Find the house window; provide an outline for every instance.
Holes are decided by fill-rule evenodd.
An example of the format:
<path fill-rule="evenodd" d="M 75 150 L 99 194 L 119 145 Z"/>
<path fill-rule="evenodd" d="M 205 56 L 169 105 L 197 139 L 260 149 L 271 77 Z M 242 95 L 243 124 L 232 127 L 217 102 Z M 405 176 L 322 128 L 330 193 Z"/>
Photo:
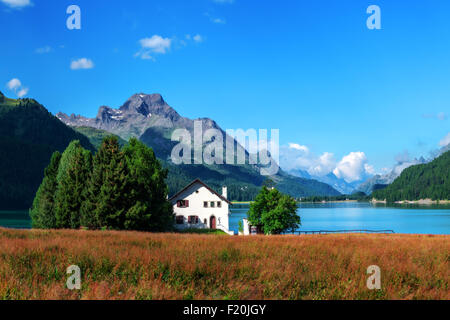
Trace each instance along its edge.
<path fill-rule="evenodd" d="M 206 200 L 203 205 L 205 209 L 206 208 L 208 207 L 208 203 Z"/>
<path fill-rule="evenodd" d="M 176 224 L 180 225 L 183 224 L 184 224 L 184 216 L 176 216 Z"/>
<path fill-rule="evenodd" d="M 189 207 L 189 200 L 178 200 L 177 203 L 177 207 L 181 208 L 185 208 Z"/>
<path fill-rule="evenodd" d="M 203 223 L 206 227 L 207 225 L 207 219 L 204 219 Z"/>
<path fill-rule="evenodd" d="M 210 207 L 213 208 L 215 207 L 215 202 L 210 202 Z"/>
<path fill-rule="evenodd" d="M 220 201 L 217 202 L 217 207 L 220 208 L 222 207 L 222 202 Z"/>
<path fill-rule="evenodd" d="M 189 216 L 188 219 L 188 223 L 191 224 L 198 224 L 199 222 L 199 217 L 197 216 Z"/>

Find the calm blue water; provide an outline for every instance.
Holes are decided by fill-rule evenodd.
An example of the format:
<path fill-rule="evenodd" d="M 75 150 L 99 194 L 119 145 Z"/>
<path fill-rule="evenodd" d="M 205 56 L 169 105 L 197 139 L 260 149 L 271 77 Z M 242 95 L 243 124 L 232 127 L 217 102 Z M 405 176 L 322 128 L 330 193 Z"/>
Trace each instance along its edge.
<path fill-rule="evenodd" d="M 30 219 L 28 211 L 0 211 L 0 227 L 11 228 L 15 228 L 24 229 L 31 228 L 31 219 Z"/>
<path fill-rule="evenodd" d="M 328 230 L 345 230 L 358 229 L 381 230 L 389 229 L 399 233 L 434 234 L 450 234 L 450 206 L 407 206 L 403 205 L 393 206 L 377 205 L 375 206 L 369 203 L 355 203 L 300 204 L 299 213 L 302 221 L 302 225 L 299 230 L 309 231 Z M 21 211 L 17 212 L 7 211 L 0 211 L 0 226 L 10 228 L 30 228 L 31 224 L 28 212 Z M 238 221 L 246 217 L 250 205 L 233 205 L 231 210 L 232 212 L 230 219 L 230 229 L 236 232 L 238 231 Z"/>
<path fill-rule="evenodd" d="M 348 230 L 357 229 L 380 230 L 393 230 L 397 233 L 430 234 L 450 234 L 450 206 L 439 205 L 433 206 L 412 206 L 400 205 L 396 206 L 376 205 L 376 206 L 369 203 L 362 203 L 346 202 L 348 203 L 305 204 L 301 204 L 298 211 L 302 221 L 302 225 L 299 230 L 309 231 L 328 230 Z M 245 217 L 250 205 L 233 205 L 230 221 L 230 229 L 238 232 L 238 221 Z"/>

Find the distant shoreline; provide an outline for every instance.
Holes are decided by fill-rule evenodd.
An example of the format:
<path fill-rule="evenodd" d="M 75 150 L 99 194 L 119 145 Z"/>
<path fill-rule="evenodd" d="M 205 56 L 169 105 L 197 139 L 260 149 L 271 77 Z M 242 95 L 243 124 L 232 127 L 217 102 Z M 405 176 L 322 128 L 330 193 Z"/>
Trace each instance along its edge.
<path fill-rule="evenodd" d="M 322 204 L 329 203 L 363 203 L 384 204 L 416 204 L 421 205 L 446 204 L 450 204 L 450 200 L 433 200 L 429 199 L 413 200 L 414 201 L 407 200 L 391 202 L 384 200 L 371 199 L 373 200 L 337 200 L 325 201 L 327 200 L 321 201 L 298 201 L 299 204 L 319 204 L 324 203 Z M 239 205 L 246 204 L 250 205 L 254 201 L 244 201 L 236 202 L 232 201 L 232 205 Z"/>
<path fill-rule="evenodd" d="M 378 203 L 387 204 L 391 203 L 396 204 L 416 204 L 423 205 L 442 204 L 450 204 L 450 200 L 434 200 L 430 199 L 410 200 L 406 200 L 391 202 L 385 201 L 387 200 L 381 200 L 373 199 L 369 202 L 374 203 Z"/>
<path fill-rule="evenodd" d="M 304 203 L 309 204 L 314 203 L 312 204 L 329 203 L 349 203 L 366 202 L 370 202 L 368 201 L 350 200 L 335 200 L 329 201 L 323 200 L 325 201 L 315 201 L 317 202 L 311 201 L 300 201 L 297 203 Z"/>

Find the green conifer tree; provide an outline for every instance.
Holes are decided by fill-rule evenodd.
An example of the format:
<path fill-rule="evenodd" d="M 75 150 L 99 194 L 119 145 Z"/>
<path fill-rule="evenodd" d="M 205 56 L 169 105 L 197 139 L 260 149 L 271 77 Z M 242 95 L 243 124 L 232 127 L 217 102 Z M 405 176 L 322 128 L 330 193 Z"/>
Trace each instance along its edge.
<path fill-rule="evenodd" d="M 40 229 L 50 229 L 56 227 L 56 222 L 54 210 L 54 197 L 57 187 L 57 174 L 61 158 L 61 154 L 58 152 L 54 152 L 51 158 L 49 166 L 44 170 L 44 178 L 37 192 L 30 210 L 30 214 L 32 221 L 32 227 Z"/>
<path fill-rule="evenodd" d="M 162 168 L 161 164 L 156 157 L 152 149 L 136 139 L 132 138 L 124 149 L 125 154 L 130 173 L 130 200 L 131 206 L 126 213 L 124 229 L 155 231 L 166 231 L 172 228 L 173 224 L 173 209 L 171 205 L 167 200 L 168 192 L 168 188 L 165 182 L 168 173 L 167 170 Z"/>
<path fill-rule="evenodd" d="M 129 173 L 127 163 L 124 154 L 120 149 L 117 137 L 111 136 L 105 138 L 93 161 L 93 169 L 87 193 L 87 202 L 83 205 L 82 212 L 82 223 L 86 226 L 92 228 L 99 228 L 124 229 L 126 211 L 131 207 L 130 202 L 130 192 Z"/>
<path fill-rule="evenodd" d="M 75 229 L 80 227 L 80 213 L 82 204 L 86 198 L 86 190 L 91 164 L 91 157 L 90 152 L 86 150 L 81 146 L 80 142 L 76 140 L 71 142 L 62 155 L 57 177 L 58 186 L 55 195 L 55 210 L 56 226 L 59 228 L 70 228 Z"/>

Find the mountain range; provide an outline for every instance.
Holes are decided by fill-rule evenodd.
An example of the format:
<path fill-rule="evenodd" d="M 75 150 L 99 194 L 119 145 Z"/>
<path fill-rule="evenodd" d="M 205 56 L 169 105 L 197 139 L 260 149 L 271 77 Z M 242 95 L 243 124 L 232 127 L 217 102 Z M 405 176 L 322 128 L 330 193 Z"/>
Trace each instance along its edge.
<path fill-rule="evenodd" d="M 329 174 L 323 176 L 313 175 L 309 174 L 306 170 L 298 169 L 293 169 L 287 172 L 294 176 L 303 178 L 308 179 L 313 179 L 327 184 L 331 186 L 342 194 L 352 194 L 355 190 L 363 181 L 360 180 L 352 182 L 348 182 L 342 178 L 338 178 L 333 172 L 327 173 Z"/>
<path fill-rule="evenodd" d="M 203 132 L 209 129 L 216 129 L 220 131 L 223 137 L 227 137 L 226 133 L 214 120 L 207 118 L 191 119 L 182 116 L 166 102 L 160 94 L 148 94 L 141 93 L 132 95 L 119 109 L 101 105 L 95 118 L 89 118 L 78 115 L 69 115 L 60 112 L 56 116 L 67 125 L 76 129 L 89 127 L 114 134 L 127 141 L 130 137 L 136 137 L 153 149 L 157 156 L 169 170 L 168 184 L 171 193 L 175 192 L 182 186 L 197 177 L 219 189 L 222 184 L 229 185 L 229 195 L 236 200 L 248 200 L 256 195 L 258 189 L 267 178 L 260 174 L 261 166 L 248 164 L 242 165 L 232 165 L 228 164 L 218 165 L 174 165 L 170 159 L 172 148 L 179 143 L 171 140 L 172 133 L 177 129 L 185 129 L 194 135 L 194 125 L 195 121 L 201 122 Z M 315 180 L 296 177 L 281 170 L 275 175 L 270 177 L 277 185 L 280 190 L 297 197 L 316 195 L 338 195 L 338 191 L 326 184 Z M 233 138 L 236 152 L 243 151 L 247 161 L 251 155 Z M 223 147 L 225 154 L 227 147 L 224 142 Z M 203 148 L 207 146 L 209 142 L 205 142 Z"/>
<path fill-rule="evenodd" d="M 395 165 L 391 171 L 385 174 L 377 174 L 372 176 L 365 180 L 361 180 L 350 182 L 348 182 L 344 179 L 336 177 L 332 172 L 324 176 L 317 176 L 311 175 L 305 170 L 298 169 L 290 170 L 289 173 L 295 176 L 310 179 L 314 179 L 324 183 L 327 183 L 335 189 L 343 194 L 350 194 L 362 192 L 369 196 L 374 191 L 384 189 L 395 181 L 402 173 L 406 169 L 410 167 L 431 162 L 434 159 L 450 150 L 450 145 L 447 146 L 435 151 L 431 153 L 431 157 L 428 159 L 423 158 L 425 157 L 416 158 L 412 160 L 400 161 Z"/>
<path fill-rule="evenodd" d="M 412 166 L 429 162 L 429 161 L 422 157 L 414 159 L 410 161 L 399 162 L 389 173 L 382 175 L 376 175 L 370 178 L 358 186 L 354 191 L 357 192 L 363 192 L 369 196 L 374 190 L 382 189 L 387 186 L 394 182 L 401 174 L 404 170 Z"/>
<path fill-rule="evenodd" d="M 370 178 L 358 186 L 353 192 L 363 192 L 368 195 L 372 194 L 372 192 L 377 190 L 384 189 L 395 181 L 403 172 L 405 170 L 413 166 L 430 163 L 435 159 L 439 157 L 449 151 L 450 151 L 450 144 L 445 146 L 430 153 L 430 157 L 426 159 L 422 155 L 422 157 L 411 160 L 405 161 L 399 161 L 392 171 L 386 174 L 382 175 L 376 175 Z"/>
<path fill-rule="evenodd" d="M 61 113 L 54 116 L 43 106 L 33 99 L 9 99 L 0 92 L 0 147 L 2 151 L 0 155 L 0 209 L 28 209 L 43 176 L 44 169 L 48 164 L 53 151 L 63 151 L 72 140 L 79 140 L 86 149 L 95 152 L 104 137 L 113 134 L 118 136 L 120 143 L 124 146 L 130 137 L 137 137 L 154 150 L 157 156 L 169 171 L 168 183 L 171 195 L 196 178 L 200 178 L 217 190 L 223 185 L 229 186 L 228 196 L 233 200 L 252 200 L 268 177 L 260 175 L 260 166 L 247 164 L 243 165 L 175 165 L 170 160 L 170 153 L 176 142 L 171 141 L 172 132 L 176 129 L 182 128 L 192 132 L 194 127 L 194 120 L 180 116 L 173 108 L 169 106 L 159 94 L 136 94 L 131 97 L 119 108 L 115 109 L 105 106 L 101 106 L 95 119 Z M 270 178 L 280 190 L 296 197 L 319 195 L 339 195 L 338 191 L 326 184 L 310 179 L 299 178 L 288 174 L 280 169 L 278 173 Z M 226 134 L 211 118 L 196 119 L 202 122 L 203 131 L 212 128 L 217 129 Z M 235 148 L 243 148 L 240 144 L 234 141 Z M 251 156 L 244 150 L 247 158 Z"/>

